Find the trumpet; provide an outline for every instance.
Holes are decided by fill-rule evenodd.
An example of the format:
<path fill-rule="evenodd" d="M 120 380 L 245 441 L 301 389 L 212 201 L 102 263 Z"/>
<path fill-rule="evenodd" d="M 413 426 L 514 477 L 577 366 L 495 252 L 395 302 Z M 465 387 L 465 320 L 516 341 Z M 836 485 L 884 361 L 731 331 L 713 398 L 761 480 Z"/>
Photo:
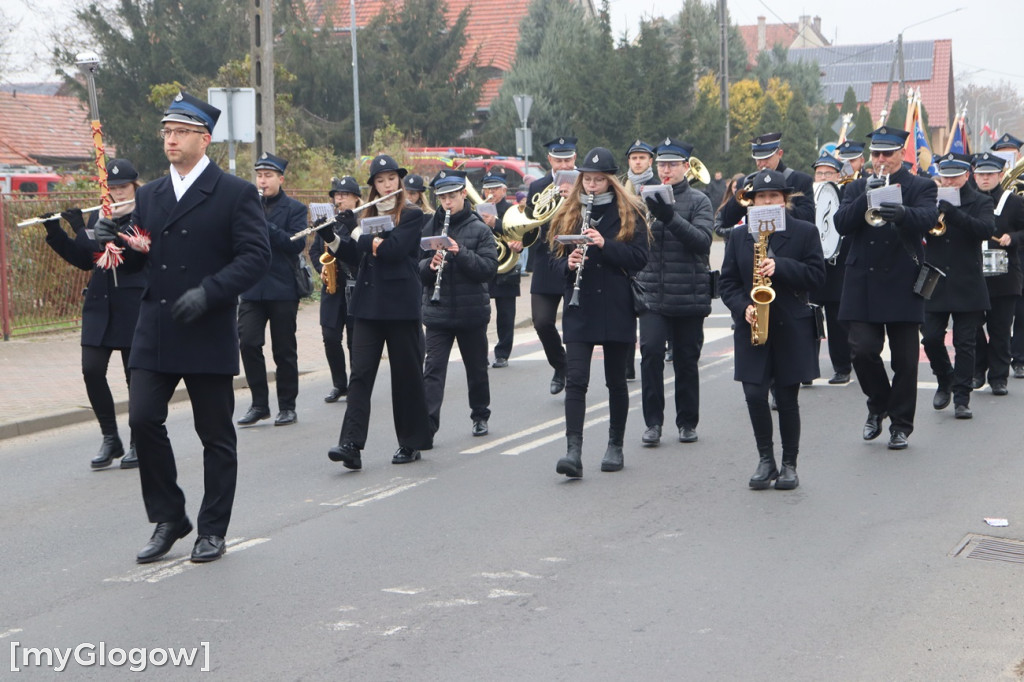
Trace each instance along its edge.
<path fill-rule="evenodd" d="M 753 199 L 750 195 L 750 193 L 753 188 L 752 182 L 748 182 L 735 192 L 734 198 L 739 205 L 745 208 L 750 208 L 753 204 Z"/>
<path fill-rule="evenodd" d="M 572 296 L 568 305 L 570 307 L 579 307 L 580 303 L 579 299 L 584 267 L 588 245 L 586 243 L 579 249 L 582 253 L 583 258 L 577 267 Z M 581 224 L 581 235 L 589 228 L 590 216 L 594 198 L 594 194 L 588 192 L 586 202 L 583 213 Z"/>
<path fill-rule="evenodd" d="M 935 226 L 929 230 L 928 234 L 934 236 L 941 236 L 945 234 L 947 228 L 945 220 L 945 216 L 944 212 L 940 212 Z"/>
<path fill-rule="evenodd" d="M 869 207 L 865 213 L 864 220 L 873 227 L 879 227 L 885 224 L 886 220 L 881 215 L 880 209 L 876 207 Z M 873 179 L 881 179 L 885 183 L 881 186 L 888 186 L 889 182 L 889 174 L 884 174 L 880 175 L 874 175 L 867 179 L 869 186 Z M 867 190 L 870 192 L 871 188 Z"/>
<path fill-rule="evenodd" d="M 430 301 L 431 303 L 436 304 L 440 302 L 440 289 L 442 281 L 444 268 L 446 263 L 446 249 L 441 248 L 437 251 L 443 257 L 437 268 L 434 289 Z M 447 237 L 450 222 L 451 210 L 446 210 L 441 235 L 443 237 Z"/>
<path fill-rule="evenodd" d="M 335 217 L 319 225 L 311 226 L 293 234 L 290 238 L 291 241 L 302 239 L 323 227 L 335 224 L 338 219 L 336 215 Z M 388 194 L 382 196 L 370 202 L 363 204 L 352 210 L 353 215 L 401 193 L 404 190 L 400 188 Z"/>
<path fill-rule="evenodd" d="M 48 216 L 33 218 L 17 223 L 17 227 L 24 227 L 49 221 L 59 219 L 62 215 L 58 212 Z M 111 209 L 135 203 L 135 199 L 130 199 L 125 201 L 110 204 Z M 83 214 L 95 212 L 102 209 L 102 205 L 98 205 L 82 209 Z"/>

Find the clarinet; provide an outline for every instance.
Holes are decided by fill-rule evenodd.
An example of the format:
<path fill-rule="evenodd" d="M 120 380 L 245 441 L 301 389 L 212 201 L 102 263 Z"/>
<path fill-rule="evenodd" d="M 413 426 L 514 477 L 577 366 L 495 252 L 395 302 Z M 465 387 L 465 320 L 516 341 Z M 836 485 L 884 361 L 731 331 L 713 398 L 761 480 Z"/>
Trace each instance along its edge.
<path fill-rule="evenodd" d="M 584 244 L 580 247 L 583 257 L 576 271 L 576 276 L 572 295 L 568 306 L 573 307 L 579 307 L 580 303 L 579 299 L 580 289 L 588 244 Z M 582 235 L 589 226 L 590 217 L 594 196 L 592 193 L 588 193 L 586 203 L 584 207 L 581 228 Z"/>
<path fill-rule="evenodd" d="M 442 259 L 436 271 L 436 277 L 433 291 L 430 302 L 435 304 L 440 302 L 440 291 L 446 259 L 445 260 L 446 250 L 442 248 L 437 251 L 442 254 Z M 447 237 L 450 222 L 451 210 L 446 210 L 441 236 Z"/>

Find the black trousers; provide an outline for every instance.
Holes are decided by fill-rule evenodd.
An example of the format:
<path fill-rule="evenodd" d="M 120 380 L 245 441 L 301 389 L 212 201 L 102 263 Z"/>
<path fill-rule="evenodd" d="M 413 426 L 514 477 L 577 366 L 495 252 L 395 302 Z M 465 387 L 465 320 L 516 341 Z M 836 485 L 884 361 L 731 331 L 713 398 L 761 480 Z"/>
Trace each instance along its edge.
<path fill-rule="evenodd" d="M 562 295 L 531 294 L 531 309 L 533 325 L 544 350 L 549 365 L 557 371 L 563 371 L 566 366 L 566 353 L 562 344 L 562 340 L 556 325 L 556 317 L 558 308 L 563 299 Z"/>
<path fill-rule="evenodd" d="M 823 302 L 827 329 L 827 342 L 830 359 L 834 373 L 850 373 L 852 368 L 851 351 L 849 341 L 849 331 L 846 323 L 838 319 L 839 302 Z"/>
<path fill-rule="evenodd" d="M 496 322 L 497 342 L 493 349 L 495 358 L 509 359 L 513 345 L 516 308 L 516 297 L 512 296 L 494 297 L 496 313 Z"/>
<path fill-rule="evenodd" d="M 975 367 L 975 341 L 977 330 L 985 316 L 983 311 L 970 312 L 927 312 L 922 332 L 922 343 L 933 373 L 937 378 L 939 387 L 953 392 L 954 404 L 961 405 L 969 404 Z M 945 343 L 945 335 L 949 322 L 952 316 L 952 338 L 954 349 L 954 362 L 951 364 Z"/>
<path fill-rule="evenodd" d="M 1024 365 L 1024 296 L 1016 297 L 1014 311 L 1013 330 L 1011 344 L 1011 362 L 1015 365 Z"/>
<path fill-rule="evenodd" d="M 99 424 L 103 435 L 117 435 L 118 431 L 114 401 L 107 379 L 107 374 L 111 355 L 115 349 L 110 347 L 82 346 L 81 364 L 83 377 L 89 401 Z M 126 383 L 130 386 L 130 373 L 128 367 L 130 348 L 120 349 Z"/>
<path fill-rule="evenodd" d="M 876 414 L 886 413 L 891 419 L 891 431 L 900 431 L 908 435 L 912 433 L 916 409 L 918 368 L 920 352 L 919 324 L 910 322 L 874 323 L 848 320 L 849 336 L 853 367 L 863 392 L 867 397 L 867 405 L 869 412 Z M 893 374 L 891 384 L 881 357 L 886 334 L 888 338 Z"/>
<path fill-rule="evenodd" d="M 477 326 L 453 329 L 427 328 L 425 333 L 426 349 L 423 378 L 427 409 L 434 433 L 439 428 L 441 406 L 443 402 L 448 365 L 453 344 L 457 341 L 462 361 L 465 366 L 471 420 L 488 420 L 491 413 L 489 406 L 490 398 L 488 374 L 487 324 Z"/>
<path fill-rule="evenodd" d="M 778 411 L 780 436 L 784 462 L 794 463 L 799 450 L 801 423 L 798 400 L 799 384 L 787 386 L 773 385 Z M 761 384 L 742 382 L 743 390 L 758 451 L 773 450 L 773 424 L 770 406 L 768 401 L 769 391 L 773 386 L 772 381 Z"/>
<path fill-rule="evenodd" d="M 236 434 L 232 421 L 234 395 L 231 375 L 194 374 L 184 375 L 168 374 L 133 368 L 130 389 L 129 416 L 138 454 L 142 493 L 149 521 L 155 523 L 179 521 L 186 513 L 184 492 L 178 487 L 175 458 L 165 425 L 168 412 L 168 403 L 179 382 L 184 380 L 191 401 L 195 430 L 203 446 L 204 482 L 205 491 L 197 522 L 198 534 L 225 537 L 230 520 L 237 478 Z"/>
<path fill-rule="evenodd" d="M 296 327 L 298 301 L 243 301 L 239 304 L 238 323 L 240 351 L 246 379 L 252 395 L 252 406 L 269 408 L 269 391 L 263 350 L 266 326 L 269 321 L 272 352 L 276 367 L 276 390 L 279 410 L 294 410 L 298 391 L 298 373 Z"/>
<path fill-rule="evenodd" d="M 699 376 L 698 365 L 704 340 L 703 324 L 705 319 L 699 316 L 681 317 L 669 317 L 646 311 L 639 318 L 640 336 L 642 397 L 644 419 L 647 426 L 663 425 L 665 404 L 664 382 L 665 349 L 667 340 L 672 345 L 672 361 L 675 377 L 675 423 L 678 428 L 696 428 L 699 421 Z"/>
<path fill-rule="evenodd" d="M 1021 297 L 1013 296 L 994 296 L 990 298 L 991 310 L 984 312 L 984 327 L 979 326 L 976 338 L 975 375 L 983 377 L 987 374 L 989 384 L 1007 384 L 1011 359 L 1011 330 L 1016 302 Z"/>
<path fill-rule="evenodd" d="M 605 381 L 609 396 L 610 431 L 624 432 L 629 408 L 629 399 L 626 378 L 626 365 L 630 344 L 624 343 L 608 342 L 603 344 L 581 343 L 570 343 L 566 344 L 567 358 L 567 370 L 565 406 L 566 433 L 582 435 L 586 409 L 586 396 L 589 384 L 592 356 L 595 345 L 602 345 L 604 353 L 604 367 Z"/>
<path fill-rule="evenodd" d="M 333 386 L 339 389 L 346 390 L 348 386 L 348 377 L 346 367 L 346 358 L 343 341 L 344 327 L 330 327 L 321 325 L 322 337 L 325 353 L 332 379 Z M 351 334 L 349 334 L 348 341 L 351 353 Z"/>
<path fill-rule="evenodd" d="M 421 322 L 417 320 L 376 320 L 356 319 L 353 325 L 349 390 L 339 443 L 350 442 L 362 450 L 365 446 L 368 434 L 372 392 L 385 345 L 388 351 L 391 379 L 393 418 L 399 445 L 413 449 L 426 449 L 432 446 L 432 431 L 427 412 L 423 378 L 424 343 Z"/>

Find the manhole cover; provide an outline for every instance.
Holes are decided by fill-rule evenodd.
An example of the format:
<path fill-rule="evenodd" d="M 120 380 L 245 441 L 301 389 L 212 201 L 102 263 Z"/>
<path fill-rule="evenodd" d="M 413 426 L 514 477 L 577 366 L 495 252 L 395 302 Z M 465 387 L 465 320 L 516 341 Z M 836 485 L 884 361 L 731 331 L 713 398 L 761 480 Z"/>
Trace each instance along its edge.
<path fill-rule="evenodd" d="M 950 554 L 954 557 L 959 557 L 990 561 L 997 561 L 1024 564 L 1024 541 L 972 533 L 968 533 Z"/>

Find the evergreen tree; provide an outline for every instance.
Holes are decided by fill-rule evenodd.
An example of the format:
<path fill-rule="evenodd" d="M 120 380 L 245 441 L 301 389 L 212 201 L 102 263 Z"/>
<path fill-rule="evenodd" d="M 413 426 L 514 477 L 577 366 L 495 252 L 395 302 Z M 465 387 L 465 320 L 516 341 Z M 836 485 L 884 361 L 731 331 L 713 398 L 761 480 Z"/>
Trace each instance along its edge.
<path fill-rule="evenodd" d="M 725 117 L 721 107 L 721 93 L 715 73 L 708 73 L 700 78 L 696 87 L 693 110 L 690 117 L 690 136 L 688 141 L 695 146 L 694 153 L 705 163 L 712 174 L 716 170 L 724 170 L 726 166 L 726 158 L 723 149 L 723 141 L 725 125 Z"/>
<path fill-rule="evenodd" d="M 843 101 L 840 110 L 840 114 L 849 114 L 854 115 L 857 113 L 858 105 L 855 92 L 852 86 L 849 86 L 845 92 Z"/>
<path fill-rule="evenodd" d="M 812 165 L 818 155 L 818 149 L 814 139 L 811 134 L 812 127 L 808 114 L 808 108 L 803 100 L 801 91 L 795 90 L 785 114 L 784 138 L 783 136 L 784 159 L 787 166 L 806 172 L 811 172 Z"/>
<path fill-rule="evenodd" d="M 685 0 L 683 8 L 671 23 L 675 34 L 674 44 L 678 50 L 687 42 L 691 42 L 693 46 L 695 76 L 699 77 L 711 72 L 721 74 L 721 30 L 718 18 L 717 4 L 713 2 L 706 3 L 701 0 Z M 748 71 L 748 59 L 743 40 L 736 25 L 731 21 L 731 16 L 727 16 L 728 34 L 728 63 L 730 80 L 735 81 L 745 78 Z"/>
<path fill-rule="evenodd" d="M 788 82 L 793 90 L 801 91 L 803 100 L 811 105 L 822 102 L 822 89 L 820 77 L 820 70 L 816 62 L 810 62 L 790 61 L 788 57 L 788 49 L 781 45 L 776 45 L 769 51 L 762 51 L 758 56 L 753 75 L 766 89 L 772 77 Z"/>
<path fill-rule="evenodd" d="M 854 129 L 852 133 L 847 137 L 853 141 L 866 142 L 866 135 L 874 130 L 875 126 L 869 111 L 865 105 L 860 105 L 854 123 Z"/>

